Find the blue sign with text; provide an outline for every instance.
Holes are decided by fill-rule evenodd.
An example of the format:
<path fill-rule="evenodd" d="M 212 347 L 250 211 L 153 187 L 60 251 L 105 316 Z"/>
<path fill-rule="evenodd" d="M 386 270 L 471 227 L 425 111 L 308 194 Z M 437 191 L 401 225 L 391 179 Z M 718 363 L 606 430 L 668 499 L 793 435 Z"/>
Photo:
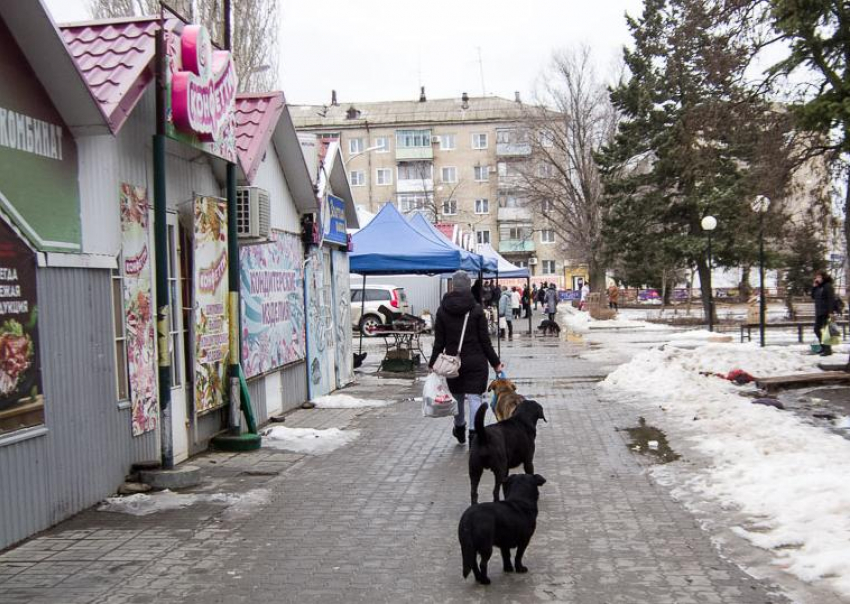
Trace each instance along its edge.
<path fill-rule="evenodd" d="M 344 200 L 332 195 L 328 195 L 328 216 L 325 225 L 324 240 L 342 245 L 347 245 L 348 240 L 347 233 L 347 224 L 345 214 L 345 204 Z"/>

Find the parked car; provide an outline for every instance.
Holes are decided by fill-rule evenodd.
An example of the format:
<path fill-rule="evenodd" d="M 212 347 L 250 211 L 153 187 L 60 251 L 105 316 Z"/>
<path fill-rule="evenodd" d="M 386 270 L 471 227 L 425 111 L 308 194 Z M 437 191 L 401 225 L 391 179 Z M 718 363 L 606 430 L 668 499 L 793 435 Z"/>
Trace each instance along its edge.
<path fill-rule="evenodd" d="M 351 318 L 353 327 L 362 330 L 364 335 L 371 336 L 375 326 L 385 324 L 385 318 L 378 310 L 380 306 L 385 306 L 394 312 L 409 313 L 410 309 L 404 288 L 389 285 L 367 284 L 366 288 L 351 286 Z M 365 290 L 365 306 L 363 302 L 363 296 Z"/>

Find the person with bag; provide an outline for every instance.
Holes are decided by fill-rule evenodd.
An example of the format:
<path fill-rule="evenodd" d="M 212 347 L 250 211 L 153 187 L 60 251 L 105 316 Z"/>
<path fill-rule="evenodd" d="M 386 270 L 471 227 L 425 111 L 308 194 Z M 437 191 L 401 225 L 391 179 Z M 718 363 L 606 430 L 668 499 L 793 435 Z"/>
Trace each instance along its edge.
<path fill-rule="evenodd" d="M 832 354 L 832 349 L 831 345 L 824 344 L 823 341 L 832 341 L 824 337 L 828 332 L 824 335 L 824 329 L 828 327 L 835 308 L 835 295 L 831 277 L 824 270 L 819 270 L 814 273 L 813 285 L 811 296 L 814 301 L 815 311 L 815 318 L 814 331 L 821 346 L 820 356 L 828 356 Z"/>
<path fill-rule="evenodd" d="M 482 307 L 474 301 L 471 291 L 471 279 L 465 271 L 456 271 L 452 276 L 452 291 L 445 294 L 436 315 L 434 331 L 435 337 L 429 367 L 437 373 L 457 369 L 456 377 L 447 376 L 448 389 L 458 402 L 458 413 L 454 419 L 453 435 L 461 445 L 466 441 L 466 429 L 465 402 L 469 404 L 469 417 L 473 418 L 483 402 L 482 395 L 486 390 L 489 374 L 488 362 L 496 372 L 503 371 L 503 366 L 490 341 L 486 320 Z M 474 430 L 469 430 L 469 443 L 474 437 Z M 453 358 L 459 360 L 459 367 L 454 368 L 455 362 Z"/>
<path fill-rule="evenodd" d="M 506 286 L 503 286 L 498 308 L 499 326 L 499 337 L 504 339 L 506 328 L 508 335 L 508 339 L 512 339 L 512 324 L 513 320 L 512 297 L 508 291 Z"/>
<path fill-rule="evenodd" d="M 558 295 L 556 285 L 551 283 L 545 293 L 544 304 L 545 302 L 545 312 L 549 320 L 554 322 L 557 311 L 558 299 Z"/>

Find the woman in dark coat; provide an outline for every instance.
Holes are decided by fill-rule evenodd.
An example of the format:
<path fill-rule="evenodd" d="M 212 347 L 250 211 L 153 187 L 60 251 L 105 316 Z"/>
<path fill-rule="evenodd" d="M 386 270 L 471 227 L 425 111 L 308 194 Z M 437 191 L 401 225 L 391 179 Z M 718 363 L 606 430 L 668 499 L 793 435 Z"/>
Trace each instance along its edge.
<path fill-rule="evenodd" d="M 458 377 L 447 380 L 450 391 L 458 402 L 459 413 L 454 419 L 453 435 L 462 445 L 466 440 L 465 402 L 469 402 L 469 416 L 471 420 L 482 403 L 482 394 L 486 391 L 489 374 L 488 362 L 497 373 L 504 368 L 490 341 L 487 322 L 482 307 L 475 300 L 471 292 L 470 276 L 462 271 L 456 271 L 452 277 L 453 290 L 445 295 L 437 312 L 434 327 L 435 338 L 429 366 L 432 367 L 440 353 L 457 354 L 465 315 L 469 313 L 463 344 L 460 354 L 461 364 Z M 469 430 L 470 443 L 474 435 L 474 430 Z"/>
<path fill-rule="evenodd" d="M 815 320 L 814 331 L 820 343 L 821 335 L 822 331 L 827 325 L 835 307 L 835 295 L 831 277 L 823 271 L 819 271 L 815 272 L 811 294 L 814 301 L 815 311 Z M 832 354 L 831 346 L 822 346 L 820 354 L 823 356 L 828 356 Z"/>

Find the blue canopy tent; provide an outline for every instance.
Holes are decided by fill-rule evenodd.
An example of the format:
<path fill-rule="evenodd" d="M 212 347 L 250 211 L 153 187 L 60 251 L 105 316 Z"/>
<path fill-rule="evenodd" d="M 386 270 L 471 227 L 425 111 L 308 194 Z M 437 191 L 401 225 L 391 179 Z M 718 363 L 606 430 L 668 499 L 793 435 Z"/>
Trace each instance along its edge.
<path fill-rule="evenodd" d="M 497 261 L 492 258 L 487 258 L 480 254 L 465 250 L 450 240 L 438 229 L 420 213 L 417 213 L 409 219 L 410 224 L 423 235 L 445 247 L 458 251 L 461 255 L 462 260 L 462 264 L 459 268 L 467 271 L 479 273 L 497 270 Z"/>
<path fill-rule="evenodd" d="M 449 247 L 422 233 L 403 217 L 392 203 L 387 203 L 378 213 L 367 226 L 352 235 L 353 251 L 349 256 L 350 272 L 367 275 L 410 274 L 435 274 L 453 272 L 464 267 L 464 263 L 469 261 L 462 250 Z"/>
<path fill-rule="evenodd" d="M 483 262 L 482 257 L 436 238 L 430 230 L 423 231 L 404 218 L 392 203 L 387 203 L 363 229 L 352 235 L 353 250 L 349 256 L 350 273 L 363 274 L 363 287 L 365 291 L 367 275 L 418 274 L 443 274 L 462 269 L 480 273 Z M 361 329 L 360 338 L 361 354 L 363 333 Z M 365 295 L 360 300 L 365 307 Z"/>

